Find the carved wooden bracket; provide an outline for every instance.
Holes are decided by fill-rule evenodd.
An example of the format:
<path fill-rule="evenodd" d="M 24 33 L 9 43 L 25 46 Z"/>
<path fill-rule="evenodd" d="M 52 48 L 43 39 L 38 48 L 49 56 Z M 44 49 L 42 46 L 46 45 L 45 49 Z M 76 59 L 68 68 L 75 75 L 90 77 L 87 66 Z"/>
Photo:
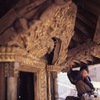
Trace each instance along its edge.
<path fill-rule="evenodd" d="M 75 5 L 75 4 L 70 1 L 62 5 L 54 4 L 50 1 L 40 0 L 32 3 L 27 4 L 26 6 L 20 7 L 16 6 L 12 9 L 1 19 L 0 20 L 0 34 L 1 32 L 0 39 L 0 45 L 4 46 L 2 47 L 0 48 L 2 52 L 3 48 L 4 50 L 4 52 L 0 54 L 1 56 L 0 62 L 1 61 L 19 61 L 27 65 L 33 65 L 41 60 L 44 62 L 42 58 L 48 53 L 49 53 L 53 50 L 54 46 L 54 41 L 51 39 L 54 37 L 59 38 L 57 39 L 61 40 L 61 46 L 59 52 L 58 58 L 56 60 L 55 64 L 58 65 L 64 62 L 67 56 L 67 49 L 71 39 L 74 33 L 74 29 L 76 13 L 77 9 Z M 7 53 L 9 50 L 6 49 L 12 49 L 13 47 L 14 53 L 11 50 L 10 53 Z M 38 16 L 36 20 L 35 17 L 35 16 Z M 6 53 L 5 49 L 6 50 L 8 51 Z M 6 44 L 7 47 L 5 47 Z M 10 19 L 13 18 L 12 20 Z"/>
<path fill-rule="evenodd" d="M 82 62 L 87 64 L 87 61 L 89 61 L 93 62 L 94 59 L 92 58 L 95 57 L 100 58 L 100 45 L 98 45 L 95 43 L 94 43 L 90 40 L 87 41 L 87 42 L 81 45 L 79 45 L 75 48 L 72 49 L 68 51 L 68 57 L 67 58 L 64 66 L 69 67 L 73 66 L 75 63 L 79 63 L 80 64 Z"/>

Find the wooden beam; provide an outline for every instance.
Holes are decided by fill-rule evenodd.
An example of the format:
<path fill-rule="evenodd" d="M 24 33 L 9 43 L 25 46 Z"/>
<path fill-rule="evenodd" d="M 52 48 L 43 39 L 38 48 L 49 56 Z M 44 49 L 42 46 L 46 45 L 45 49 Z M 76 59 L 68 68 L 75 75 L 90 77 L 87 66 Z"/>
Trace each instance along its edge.
<path fill-rule="evenodd" d="M 89 0 L 97 4 L 98 5 L 100 5 L 100 0 Z"/>
<path fill-rule="evenodd" d="M 88 33 L 83 25 L 82 27 L 81 24 L 77 23 L 76 24 L 76 28 L 78 28 L 83 34 L 84 32 L 84 36 L 85 34 L 88 38 L 89 37 Z"/>
<path fill-rule="evenodd" d="M 59 5 L 64 5 L 65 3 L 65 1 L 63 0 L 55 0 L 55 3 Z"/>
<path fill-rule="evenodd" d="M 76 47 L 77 44 L 80 43 L 80 40 L 77 40 L 77 38 L 73 39 L 75 38 L 72 38 L 68 47 L 68 51 L 69 50 L 75 47 Z"/>
<path fill-rule="evenodd" d="M 77 28 L 75 26 L 75 34 L 79 34 L 78 35 L 80 38 L 82 43 L 86 42 L 88 38 L 85 34 L 84 36 L 84 33 Z"/>
<path fill-rule="evenodd" d="M 94 37 L 93 41 L 99 44 L 100 42 L 100 16 L 99 16 L 96 28 Z"/>
<path fill-rule="evenodd" d="M 10 40 L 15 39 L 15 38 L 17 35 L 17 33 L 13 27 L 8 28 L 1 36 L 0 34 L 0 45 L 7 45 L 7 44 Z"/>
<path fill-rule="evenodd" d="M 16 9 L 20 8 L 21 7 L 25 6 L 31 2 L 30 0 L 21 0 L 13 7 Z"/>
<path fill-rule="evenodd" d="M 87 18 L 85 15 L 87 14 L 84 14 L 84 17 L 82 14 L 78 13 L 77 16 L 78 18 L 89 26 L 94 29 L 95 29 L 95 24 L 93 24 L 93 22 L 89 20 L 91 18 Z M 92 20 L 94 20 L 93 18 Z"/>
<path fill-rule="evenodd" d="M 80 34 L 77 33 L 76 30 L 72 38 L 74 41 L 72 42 L 75 45 L 76 43 L 82 43 L 84 41 L 84 38 L 83 37 L 82 38 L 80 34 L 82 34 L 80 33 Z M 75 43 L 75 42 L 77 42 Z"/>
<path fill-rule="evenodd" d="M 17 10 L 18 15 L 22 16 L 26 13 L 31 11 L 36 7 L 40 5 L 46 1 L 47 0 L 38 0 L 25 6 L 18 9 Z"/>
<path fill-rule="evenodd" d="M 84 3 L 84 9 L 85 9 L 93 14 L 97 16 L 100 14 L 100 9 L 99 11 L 100 7 L 100 6 L 96 4 L 90 0 L 85 0 Z"/>
<path fill-rule="evenodd" d="M 88 37 L 92 38 L 94 32 L 93 29 L 92 29 L 87 25 L 77 18 L 76 23 L 76 28 L 78 29 Z"/>
<path fill-rule="evenodd" d="M 17 15 L 14 9 L 11 9 L 5 16 L 0 19 L 0 34 L 11 25 L 12 25 L 15 20 L 17 17 Z"/>
<path fill-rule="evenodd" d="M 93 24 L 96 25 L 98 18 L 98 17 L 90 12 L 89 12 L 86 10 L 81 10 L 83 11 L 79 11 L 78 14 L 81 14 L 79 15 L 83 16 Z M 77 16 L 78 16 L 78 15 L 77 14 Z M 91 18 L 91 16 L 92 16 L 92 17 Z"/>

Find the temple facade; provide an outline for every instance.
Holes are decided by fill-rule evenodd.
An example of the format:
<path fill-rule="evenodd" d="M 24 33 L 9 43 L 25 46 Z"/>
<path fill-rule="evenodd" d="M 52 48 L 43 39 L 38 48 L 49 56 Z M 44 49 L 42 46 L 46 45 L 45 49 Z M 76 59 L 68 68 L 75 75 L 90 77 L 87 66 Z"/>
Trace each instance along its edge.
<path fill-rule="evenodd" d="M 84 22 L 91 26 L 90 21 L 78 16 L 79 14 L 81 15 L 79 6 L 83 7 L 82 10 L 85 8 L 79 3 L 70 0 L 17 0 L 16 2 L 8 0 L 10 2 L 4 2 L 6 7 L 9 3 L 9 7 L 4 8 L 2 4 L 1 8 L 6 12 L 0 14 L 0 48 L 0 100 L 58 100 L 57 72 L 67 72 L 68 67 L 76 67 L 85 64 L 96 63 L 100 62 L 100 25 L 100 20 L 99 13 L 98 9 L 96 15 L 91 17 L 90 19 L 94 18 L 95 22 L 93 27 L 91 27 L 90 31 L 86 31 L 83 27 L 87 27 L 86 25 L 82 26 L 82 24 L 79 25 L 79 19 Z M 88 7 L 85 3 L 84 1 L 84 7 Z M 94 3 L 89 3 L 90 7 L 90 5 Z M 79 28 L 80 30 L 82 32 L 79 32 Z M 3 4 L 3 1 L 0 3 Z M 92 32 L 91 30 L 94 29 Z M 96 0 L 91 0 L 94 1 Z"/>

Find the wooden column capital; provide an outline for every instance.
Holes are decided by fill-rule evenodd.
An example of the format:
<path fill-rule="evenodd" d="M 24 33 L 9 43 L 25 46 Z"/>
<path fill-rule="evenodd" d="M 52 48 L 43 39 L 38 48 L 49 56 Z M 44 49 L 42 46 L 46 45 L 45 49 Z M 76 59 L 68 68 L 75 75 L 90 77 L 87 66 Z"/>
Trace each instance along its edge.
<path fill-rule="evenodd" d="M 4 65 L 4 71 L 5 77 L 17 77 L 18 76 L 18 72 L 17 69 L 19 66 L 17 63 L 13 62 L 5 62 Z"/>

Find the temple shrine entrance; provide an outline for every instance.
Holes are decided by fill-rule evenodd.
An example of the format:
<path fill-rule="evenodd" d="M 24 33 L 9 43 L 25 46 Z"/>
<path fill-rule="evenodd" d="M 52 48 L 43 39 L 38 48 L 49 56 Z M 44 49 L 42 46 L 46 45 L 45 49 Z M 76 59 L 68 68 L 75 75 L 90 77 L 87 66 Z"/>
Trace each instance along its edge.
<path fill-rule="evenodd" d="M 19 73 L 18 84 L 18 99 L 16 100 L 35 100 L 35 96 L 34 91 L 35 93 L 34 86 L 35 78 L 34 77 L 34 73 L 25 72 L 21 72 Z"/>

